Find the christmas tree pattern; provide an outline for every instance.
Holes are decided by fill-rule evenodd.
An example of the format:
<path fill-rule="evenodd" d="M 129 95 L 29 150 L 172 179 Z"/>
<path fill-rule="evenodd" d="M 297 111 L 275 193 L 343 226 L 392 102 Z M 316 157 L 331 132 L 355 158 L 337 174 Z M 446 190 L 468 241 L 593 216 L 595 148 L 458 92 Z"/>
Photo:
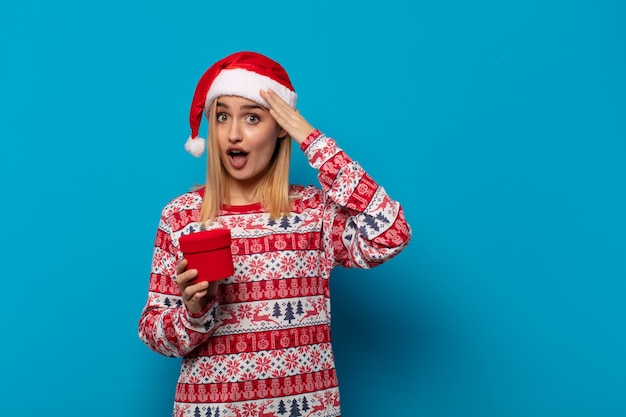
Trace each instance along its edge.
<path fill-rule="evenodd" d="M 283 315 L 282 314 L 278 302 L 274 303 L 273 312 L 272 316 L 278 319 L 279 318 Z"/>
<path fill-rule="evenodd" d="M 296 307 L 296 314 L 300 315 L 304 314 L 303 306 L 301 300 L 298 300 Z"/>
<path fill-rule="evenodd" d="M 310 309 L 306 310 L 301 300 L 297 301 L 294 314 L 294 308 L 290 301 L 285 304 L 285 309 L 284 316 L 281 311 L 281 307 L 279 303 L 275 302 L 272 309 L 273 312 L 271 316 L 280 319 L 282 318 L 283 322 L 288 322 L 290 325 L 292 321 L 297 319 L 296 314 L 299 318 L 298 322 L 303 322 L 306 318 L 318 316 L 324 307 L 325 301 L 323 298 L 306 298 Z"/>
<path fill-rule="evenodd" d="M 292 307 L 291 302 L 287 302 L 285 313 L 284 320 L 289 322 L 290 324 L 291 322 L 291 321 L 295 319 L 295 316 L 294 316 Z"/>
<path fill-rule="evenodd" d="M 301 411 L 296 400 L 297 399 L 293 399 L 291 405 L 289 417 L 298 417 L 302 416 Z"/>
<path fill-rule="evenodd" d="M 310 408 L 308 404 L 308 401 L 306 397 L 303 397 L 302 400 L 302 408 L 301 406 L 302 411 L 306 413 Z"/>
<path fill-rule="evenodd" d="M 330 316 L 327 289 L 331 269 L 339 263 L 347 267 L 373 267 L 398 254 L 409 238 L 410 231 L 399 206 L 326 137 L 320 136 L 311 143 L 306 155 L 319 166 L 322 189 L 314 186 L 289 188 L 293 203 L 290 215 L 271 218 L 261 207 L 246 209 L 246 213 L 225 208 L 209 227 L 226 227 L 234 233 L 232 251 L 236 274 L 222 283 L 223 297 L 200 318 L 175 320 L 176 315 L 167 313 L 177 308 L 184 309 L 181 295 L 174 280 L 176 262 L 182 257 L 177 242 L 182 234 L 197 233 L 203 226 L 196 222 L 204 194 L 195 190 L 175 199 L 164 208 L 157 235 L 150 282 L 151 293 L 142 317 L 139 334 L 151 348 L 165 355 L 184 358 L 180 376 L 185 383 L 176 384 L 176 415 L 190 417 L 324 417 L 339 415 L 339 395 L 330 342 Z M 242 399 L 239 392 L 244 385 L 248 387 Z M 334 255 L 337 262 L 330 262 L 329 255 Z"/>
<path fill-rule="evenodd" d="M 287 230 L 288 229 L 291 227 L 289 220 L 290 219 L 286 216 L 283 216 L 281 219 L 280 224 L 280 228 Z"/>

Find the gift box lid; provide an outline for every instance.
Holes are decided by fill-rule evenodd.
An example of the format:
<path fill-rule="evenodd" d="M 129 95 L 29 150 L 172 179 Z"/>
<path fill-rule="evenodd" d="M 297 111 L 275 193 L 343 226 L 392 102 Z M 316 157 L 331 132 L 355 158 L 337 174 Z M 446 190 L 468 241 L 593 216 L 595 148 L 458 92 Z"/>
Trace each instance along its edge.
<path fill-rule="evenodd" d="M 206 230 L 181 236 L 179 240 L 180 247 L 183 253 L 192 253 L 210 251 L 221 249 L 231 246 L 231 237 L 229 229 L 221 228 L 223 229 L 218 229 Z"/>

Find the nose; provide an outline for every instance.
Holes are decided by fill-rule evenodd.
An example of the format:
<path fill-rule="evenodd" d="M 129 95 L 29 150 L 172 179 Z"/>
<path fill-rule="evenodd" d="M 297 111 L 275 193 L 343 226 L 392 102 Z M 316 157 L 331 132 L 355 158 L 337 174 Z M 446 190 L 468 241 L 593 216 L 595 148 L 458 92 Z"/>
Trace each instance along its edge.
<path fill-rule="evenodd" d="M 233 143 L 234 143 L 238 142 L 242 140 L 242 134 L 241 129 L 240 122 L 234 119 L 231 121 L 228 132 L 228 140 Z"/>

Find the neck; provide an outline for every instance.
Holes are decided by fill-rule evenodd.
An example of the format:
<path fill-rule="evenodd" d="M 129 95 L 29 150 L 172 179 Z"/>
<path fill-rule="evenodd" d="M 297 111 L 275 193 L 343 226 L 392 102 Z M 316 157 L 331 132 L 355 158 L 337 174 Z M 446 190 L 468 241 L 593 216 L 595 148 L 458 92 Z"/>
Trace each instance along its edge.
<path fill-rule="evenodd" d="M 241 206 L 254 204 L 259 202 L 256 198 L 252 197 L 231 195 L 230 198 L 230 204 L 234 206 Z"/>
<path fill-rule="evenodd" d="M 237 181 L 230 181 L 228 189 L 229 201 L 231 205 L 247 205 L 251 204 L 258 203 L 257 193 L 258 183 L 250 184 L 245 184 L 241 182 Z"/>

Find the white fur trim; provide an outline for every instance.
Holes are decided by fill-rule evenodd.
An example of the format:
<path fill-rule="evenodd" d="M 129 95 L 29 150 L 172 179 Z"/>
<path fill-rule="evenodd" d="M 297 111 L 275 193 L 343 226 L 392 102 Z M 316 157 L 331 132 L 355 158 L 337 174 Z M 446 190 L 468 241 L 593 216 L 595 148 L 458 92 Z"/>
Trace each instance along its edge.
<path fill-rule="evenodd" d="M 193 138 L 189 136 L 185 144 L 185 150 L 191 154 L 196 157 L 200 157 L 204 153 L 206 141 L 204 138 L 199 137 Z"/>
<path fill-rule="evenodd" d="M 271 89 L 275 92 L 293 108 L 295 108 L 297 98 L 297 94 L 293 91 L 274 80 L 266 76 L 239 68 L 234 69 L 227 69 L 220 72 L 212 83 L 207 95 L 205 106 L 205 111 L 207 114 L 212 101 L 219 96 L 228 95 L 240 96 L 249 99 L 269 108 L 267 102 L 260 97 L 259 90 L 264 90 Z"/>

